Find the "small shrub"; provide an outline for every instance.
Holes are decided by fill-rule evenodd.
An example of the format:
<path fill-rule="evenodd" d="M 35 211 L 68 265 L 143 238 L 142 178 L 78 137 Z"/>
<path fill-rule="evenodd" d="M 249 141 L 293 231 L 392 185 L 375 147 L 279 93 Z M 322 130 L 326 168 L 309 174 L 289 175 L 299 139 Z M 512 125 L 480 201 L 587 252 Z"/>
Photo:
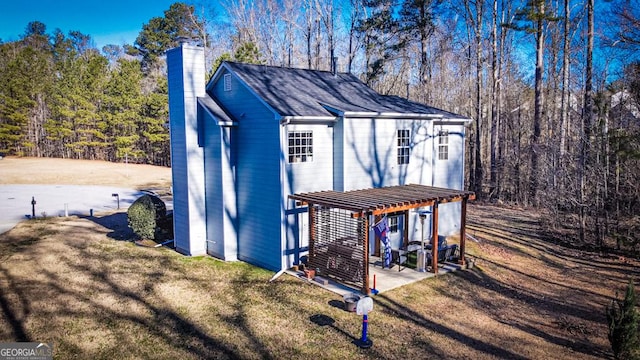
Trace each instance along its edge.
<path fill-rule="evenodd" d="M 174 238 L 173 231 L 173 213 L 167 213 L 167 215 L 156 223 L 160 234 L 156 233 L 156 239 L 166 240 Z"/>
<path fill-rule="evenodd" d="M 157 197 L 147 194 L 137 199 L 129 208 L 127 213 L 128 217 L 128 225 L 134 232 L 138 236 L 143 239 L 147 239 L 154 240 L 159 237 L 160 230 L 158 225 L 166 216 L 166 207 L 163 201 Z"/>
<path fill-rule="evenodd" d="M 607 319 L 609 327 L 608 337 L 614 354 L 615 359 L 639 359 L 638 324 L 638 314 L 635 308 L 636 304 L 636 296 L 633 281 L 630 280 L 626 290 L 626 293 L 623 301 L 615 299 L 607 309 Z"/>

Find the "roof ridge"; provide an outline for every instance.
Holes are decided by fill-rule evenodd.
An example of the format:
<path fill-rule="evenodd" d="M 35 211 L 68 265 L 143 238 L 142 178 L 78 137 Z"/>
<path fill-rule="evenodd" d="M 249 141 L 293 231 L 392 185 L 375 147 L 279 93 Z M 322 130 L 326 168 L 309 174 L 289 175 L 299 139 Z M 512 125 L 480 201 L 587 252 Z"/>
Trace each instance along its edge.
<path fill-rule="evenodd" d="M 243 62 L 233 61 L 225 61 L 226 63 L 243 66 L 252 67 L 264 67 L 272 69 L 276 69 L 294 71 L 299 71 L 314 72 L 325 73 L 329 75 L 335 75 L 329 70 L 325 70 L 311 69 L 299 67 L 292 67 L 272 65 L 262 64 L 256 64 Z M 353 76 L 357 78 L 353 73 L 347 72 L 339 72 L 338 70 L 337 74 L 348 75 Z"/>

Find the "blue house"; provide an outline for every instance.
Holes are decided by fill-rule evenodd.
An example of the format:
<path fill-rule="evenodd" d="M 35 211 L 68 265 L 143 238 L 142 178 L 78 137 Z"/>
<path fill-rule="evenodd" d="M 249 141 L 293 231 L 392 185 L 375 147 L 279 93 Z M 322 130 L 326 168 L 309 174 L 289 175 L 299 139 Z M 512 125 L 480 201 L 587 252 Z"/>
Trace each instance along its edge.
<path fill-rule="evenodd" d="M 167 52 L 174 204 L 174 232 L 177 251 L 189 255 L 207 254 L 229 261 L 242 260 L 276 272 L 291 267 L 308 251 L 309 227 L 306 207 L 299 207 L 289 195 L 331 190 L 340 192 L 408 184 L 418 184 L 443 188 L 462 190 L 464 181 L 464 158 L 465 126 L 471 122 L 469 118 L 397 97 L 378 94 L 351 74 L 224 62 L 205 86 L 204 49 L 184 44 Z M 388 217 L 393 248 L 404 242 L 420 238 L 421 230 L 417 212 L 405 212 Z M 460 232 L 460 203 L 447 203 L 440 207 L 439 233 L 446 235 Z M 371 252 L 378 248 L 372 241 Z"/>

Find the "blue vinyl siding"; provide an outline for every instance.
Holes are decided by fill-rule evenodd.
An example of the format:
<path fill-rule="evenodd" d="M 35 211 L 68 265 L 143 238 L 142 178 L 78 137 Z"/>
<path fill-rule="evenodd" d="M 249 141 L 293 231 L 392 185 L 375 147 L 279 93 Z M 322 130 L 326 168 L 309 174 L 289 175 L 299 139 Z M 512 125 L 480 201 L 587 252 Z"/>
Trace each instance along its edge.
<path fill-rule="evenodd" d="M 225 235 L 223 223 L 223 209 L 224 205 L 223 200 L 223 193 L 221 159 L 221 146 L 220 129 L 211 117 L 205 111 L 201 110 L 199 114 L 203 119 L 200 123 L 205 125 L 204 141 L 205 149 L 204 158 L 205 156 L 205 204 L 207 211 L 207 252 L 212 255 L 220 258 L 224 258 L 224 251 Z M 228 239 L 232 241 L 236 239 Z"/>
<path fill-rule="evenodd" d="M 464 170 L 464 146 L 465 130 L 463 126 L 441 125 L 434 125 L 434 162 L 434 177 L 433 186 L 462 190 L 464 186 L 464 180 L 463 176 Z M 460 230 L 460 224 L 461 204 L 458 202 L 439 205 L 439 231 L 444 235 L 454 234 Z M 438 134 L 440 130 L 444 130 L 448 131 L 448 160 L 439 160 L 437 156 L 438 146 Z"/>
<path fill-rule="evenodd" d="M 206 234 L 206 224 L 204 206 L 202 195 L 205 189 L 203 152 L 198 143 L 197 124 L 197 96 L 204 96 L 204 64 L 202 48 L 184 45 L 167 51 L 170 128 L 172 172 L 174 202 L 174 224 L 175 244 L 178 251 L 190 255 L 200 255 L 206 252 L 205 240 Z"/>
<path fill-rule="evenodd" d="M 288 164 L 285 156 L 285 197 L 293 193 L 320 191 L 333 189 L 333 128 L 326 125 L 312 125 L 314 124 L 304 125 L 299 124 L 286 126 L 283 135 L 285 139 L 283 152 L 287 154 L 287 133 L 291 131 L 309 131 L 313 133 L 313 161 Z"/>
<path fill-rule="evenodd" d="M 224 72 L 210 90 L 233 118 L 238 122 L 235 141 L 237 171 L 236 176 L 238 243 L 238 259 L 272 270 L 281 270 L 281 202 L 282 191 L 280 181 L 280 142 L 279 133 L 280 125 L 273 112 L 255 97 L 235 76 L 231 77 L 231 91 L 224 91 Z"/>
<path fill-rule="evenodd" d="M 360 119 L 348 119 L 344 119 L 343 152 L 342 159 L 343 183 L 345 191 L 359 189 L 398 185 L 413 183 L 429 185 L 431 177 L 430 154 L 431 150 L 429 132 L 430 121 L 426 120 Z M 411 149 L 409 163 L 401 165 L 397 163 L 397 131 L 410 129 Z"/>
<path fill-rule="evenodd" d="M 285 126 L 282 132 L 284 160 L 284 182 L 283 186 L 285 199 L 291 194 L 307 192 L 333 190 L 333 136 L 334 128 L 326 125 L 318 124 L 297 124 Z M 285 223 L 284 252 L 286 257 L 285 262 L 287 267 L 299 263 L 300 256 L 305 255 L 308 249 L 308 214 L 306 210 L 296 209 L 294 202 L 287 200 L 284 204 Z M 287 163 L 288 145 L 288 134 L 292 131 L 313 132 L 313 161 L 292 163 Z"/>
<path fill-rule="evenodd" d="M 184 117 L 185 109 L 183 69 L 182 54 L 177 50 L 173 50 L 166 55 L 174 61 L 168 61 L 169 65 L 168 71 L 172 76 L 168 83 L 169 89 L 169 103 L 171 146 L 172 178 L 174 201 L 174 231 L 178 234 L 184 234 L 184 236 L 176 237 L 176 246 L 184 252 L 188 252 L 189 247 L 188 240 L 189 236 L 188 197 L 187 158 L 187 152 L 185 138 L 185 121 Z"/>
<path fill-rule="evenodd" d="M 435 158 L 434 177 L 433 186 L 462 190 L 463 189 L 464 143 L 464 127 L 460 126 L 434 125 L 434 152 Z M 448 160 L 439 160 L 437 156 L 438 150 L 438 135 L 441 130 L 448 131 Z"/>
<path fill-rule="evenodd" d="M 463 172 L 464 126 L 434 126 L 431 120 L 353 119 L 346 118 L 343 123 L 343 135 L 336 133 L 335 140 L 342 140 L 342 144 L 333 145 L 335 149 L 343 148 L 344 152 L 340 156 L 337 152 L 334 167 L 340 167 L 336 174 L 344 173 L 342 179 L 336 178 L 336 184 L 343 184 L 345 191 L 359 189 L 415 183 L 457 189 L 463 189 Z M 439 230 L 441 235 L 449 235 L 459 231 L 460 221 L 460 202 L 440 205 Z M 411 150 L 409 164 L 401 165 L 397 164 L 397 132 L 401 129 L 411 129 Z M 449 161 L 437 161 L 437 134 L 440 129 L 449 130 Z M 409 240 L 420 240 L 421 229 L 418 218 L 413 212 L 409 214 Z M 430 220 L 426 237 L 430 237 Z"/>

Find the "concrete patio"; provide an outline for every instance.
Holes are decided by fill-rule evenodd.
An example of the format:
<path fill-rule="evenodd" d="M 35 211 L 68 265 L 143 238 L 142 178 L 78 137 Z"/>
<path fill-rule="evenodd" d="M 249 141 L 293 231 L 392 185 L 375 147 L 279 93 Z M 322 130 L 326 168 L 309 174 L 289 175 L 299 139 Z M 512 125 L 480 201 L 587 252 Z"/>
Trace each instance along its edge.
<path fill-rule="evenodd" d="M 373 287 L 375 276 L 375 288 L 379 294 L 395 289 L 399 287 L 436 276 L 441 276 L 451 272 L 472 268 L 475 260 L 471 257 L 467 257 L 467 263 L 463 266 L 459 264 L 451 262 L 445 262 L 439 266 L 437 275 L 430 271 L 420 272 L 412 268 L 401 266 L 402 271 L 398 271 L 398 266 L 394 265 L 390 268 L 382 268 L 380 265 L 380 258 L 376 257 L 371 257 L 369 267 L 370 284 Z M 342 296 L 353 293 L 361 294 L 360 289 L 323 277 L 323 279 L 327 281 L 326 285 L 316 281 L 307 279 L 303 271 L 295 271 L 290 269 L 285 272 L 302 280 L 306 281 Z"/>

